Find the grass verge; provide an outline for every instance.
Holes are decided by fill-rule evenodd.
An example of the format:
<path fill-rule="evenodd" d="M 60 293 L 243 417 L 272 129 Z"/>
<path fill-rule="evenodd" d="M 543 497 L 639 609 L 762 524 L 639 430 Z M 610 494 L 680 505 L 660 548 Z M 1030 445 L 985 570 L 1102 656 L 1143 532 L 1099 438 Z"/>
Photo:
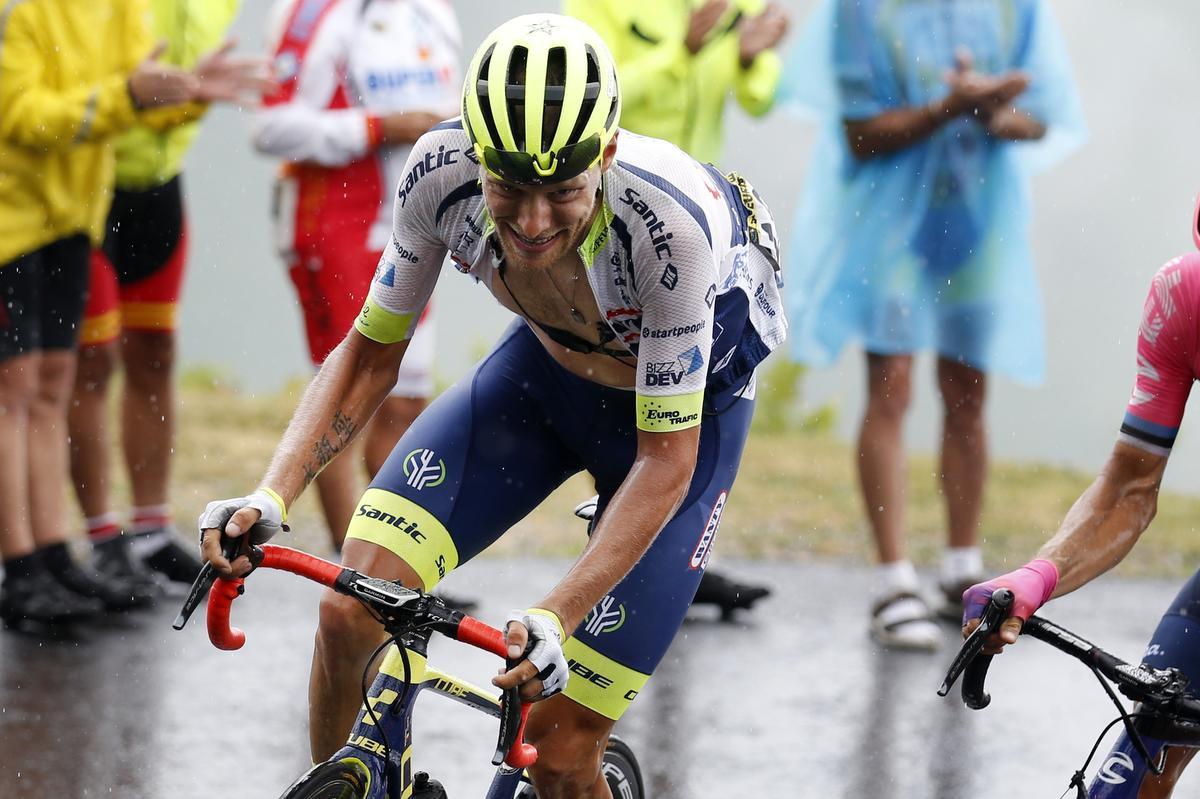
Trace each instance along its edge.
<path fill-rule="evenodd" d="M 740 473 L 722 522 L 717 551 L 724 555 L 791 560 L 826 557 L 866 560 L 872 555 L 858 493 L 851 447 L 827 432 L 782 431 L 773 426 L 751 433 Z M 298 384 L 276 393 L 253 395 L 222 384 L 215 374 L 202 372 L 189 374 L 181 383 L 177 449 L 173 467 L 173 499 L 178 519 L 189 525 L 208 500 L 245 494 L 256 485 L 300 395 Z M 1024 563 L 1049 536 L 1091 478 L 1073 470 L 1034 464 L 998 463 L 992 467 L 983 522 L 985 555 L 990 568 L 998 570 Z M 1154 525 L 1120 569 L 1125 574 L 1171 576 L 1189 575 L 1200 561 L 1200 498 L 1164 493 Z M 570 517 L 574 504 L 593 493 L 585 475 L 574 477 L 489 551 L 495 554 L 570 555 L 578 552 L 584 537 L 583 523 Z M 909 547 L 917 564 L 934 564 L 945 536 L 935 459 L 917 454 L 909 464 Z M 326 533 L 311 490 L 296 505 L 290 518 L 299 546 L 327 552 Z M 117 479 L 116 497 L 127 496 L 123 478 Z"/>

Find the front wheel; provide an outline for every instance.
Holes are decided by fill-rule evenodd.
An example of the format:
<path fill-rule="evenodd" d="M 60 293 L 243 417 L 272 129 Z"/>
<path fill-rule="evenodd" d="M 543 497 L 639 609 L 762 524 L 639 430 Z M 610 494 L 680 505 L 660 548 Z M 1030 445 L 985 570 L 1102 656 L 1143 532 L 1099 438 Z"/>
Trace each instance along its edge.
<path fill-rule="evenodd" d="M 315 766 L 297 780 L 280 799 L 367 799 L 370 786 L 370 775 L 361 763 L 351 760 L 321 763 Z"/>
<path fill-rule="evenodd" d="M 614 799 L 644 799 L 645 795 L 643 780 L 639 765 L 631 747 L 616 735 L 611 735 L 603 759 L 602 770 Z"/>

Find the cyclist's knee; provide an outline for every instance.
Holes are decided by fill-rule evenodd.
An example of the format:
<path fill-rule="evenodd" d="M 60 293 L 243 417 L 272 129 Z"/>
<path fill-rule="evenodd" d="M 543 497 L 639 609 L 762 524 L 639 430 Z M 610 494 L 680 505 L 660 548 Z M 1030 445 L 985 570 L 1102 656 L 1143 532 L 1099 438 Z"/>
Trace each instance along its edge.
<path fill-rule="evenodd" d="M 561 797 L 574 797 L 588 794 L 599 778 L 605 742 L 587 739 L 582 737 L 557 736 L 537 744 L 539 755 L 538 760 L 529 770 L 539 799 L 557 799 Z"/>
<path fill-rule="evenodd" d="M 613 722 L 563 697 L 557 697 L 538 707 L 531 716 L 526 738 L 538 748 L 538 761 L 529 769 L 540 799 L 586 795 L 599 778 L 604 750 Z"/>
<path fill-rule="evenodd" d="M 380 624 L 373 619 L 356 599 L 338 594 L 328 589 L 322 596 L 319 609 L 318 641 L 326 651 L 350 655 L 363 647 L 376 645 L 380 635 Z"/>

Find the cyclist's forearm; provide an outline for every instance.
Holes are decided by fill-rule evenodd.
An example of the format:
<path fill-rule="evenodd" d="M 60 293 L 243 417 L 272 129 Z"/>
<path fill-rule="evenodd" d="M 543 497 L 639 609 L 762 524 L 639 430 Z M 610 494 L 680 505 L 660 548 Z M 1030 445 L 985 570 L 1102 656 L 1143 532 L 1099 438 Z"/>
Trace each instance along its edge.
<path fill-rule="evenodd" d="M 263 484 L 278 493 L 288 508 L 332 459 L 350 444 L 374 413 L 395 382 L 396 369 L 407 342 L 383 349 L 373 343 L 368 347 L 356 346 L 349 337 L 331 353 L 305 392 L 264 476 Z"/>
<path fill-rule="evenodd" d="M 1127 555 L 1153 519 L 1157 506 L 1157 497 L 1165 460 L 1124 445 L 1119 446 L 1099 476 L 1074 504 L 1054 537 L 1042 547 L 1037 556 L 1053 562 L 1059 573 L 1059 581 L 1053 596 L 1060 596 L 1075 590 L 1113 567 Z"/>
<path fill-rule="evenodd" d="M 568 634 L 580 624 L 591 610 L 634 566 L 649 548 L 660 531 L 677 511 L 686 494 L 694 464 L 638 457 L 621 487 L 610 502 L 579 559 L 564 577 L 537 606 L 557 614 Z"/>

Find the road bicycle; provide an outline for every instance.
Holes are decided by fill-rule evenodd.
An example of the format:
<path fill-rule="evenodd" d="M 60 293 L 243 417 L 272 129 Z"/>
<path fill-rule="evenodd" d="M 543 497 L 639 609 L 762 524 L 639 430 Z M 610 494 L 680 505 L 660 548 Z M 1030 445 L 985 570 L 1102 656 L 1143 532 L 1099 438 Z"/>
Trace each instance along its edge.
<path fill-rule="evenodd" d="M 1085 791 L 1084 780 L 1087 769 L 1105 735 L 1116 723 L 1122 723 L 1136 753 L 1143 759 L 1152 774 L 1162 775 L 1166 747 L 1200 749 L 1200 701 L 1189 692 L 1188 677 L 1176 668 L 1158 669 L 1142 664 L 1130 664 L 1047 619 L 1032 614 L 1023 625 L 1021 633 L 1042 641 L 1080 661 L 1090 669 L 1119 711 L 1120 716 L 1104 728 L 1083 765 L 1072 777 L 1068 789 L 1075 788 L 1077 799 L 1135 799 L 1141 785 L 1115 774 L 1106 766 Z M 945 697 L 962 674 L 962 700 L 970 708 L 979 710 L 988 706 L 991 698 L 985 689 L 985 681 L 993 656 L 981 652 L 987 638 L 997 631 L 1002 621 L 1009 617 L 1014 595 L 1006 588 L 994 592 L 983 612 L 979 626 L 965 641 L 950 666 L 938 694 Z M 1137 704 L 1132 713 L 1126 711 L 1113 687 Z M 1163 743 L 1153 755 L 1145 743 L 1146 737 Z M 1121 764 L 1129 770 L 1134 765 L 1130 762 Z"/>
<path fill-rule="evenodd" d="M 364 574 L 286 546 L 264 545 L 249 548 L 253 568 L 271 568 L 297 574 L 360 601 L 385 630 L 387 638 L 369 659 L 367 669 L 383 650 L 388 649 L 369 691 L 364 670 L 363 705 L 346 745 L 326 761 L 313 766 L 282 794 L 281 799 L 448 799 L 442 784 L 424 772 L 414 772 L 412 719 L 416 697 L 426 690 L 501 720 L 492 764 L 498 767 L 484 799 L 537 799 L 525 770 L 537 759 L 536 749 L 522 739 L 530 705 L 521 701 L 515 687 L 499 697 L 428 663 L 428 644 L 435 633 L 494 654 L 507 660 L 503 633 L 449 606 L 436 596 Z M 234 650 L 243 646 L 246 634 L 230 625 L 231 603 L 244 592 L 244 579 L 218 579 L 207 563 L 173 624 L 179 630 L 208 594 L 207 626 L 210 639 L 219 649 Z M 636 756 L 626 743 L 613 734 L 608 742 L 601 769 L 616 799 L 644 799 L 644 786 Z M 226 540 L 223 547 L 228 557 L 237 553 L 239 542 Z"/>

